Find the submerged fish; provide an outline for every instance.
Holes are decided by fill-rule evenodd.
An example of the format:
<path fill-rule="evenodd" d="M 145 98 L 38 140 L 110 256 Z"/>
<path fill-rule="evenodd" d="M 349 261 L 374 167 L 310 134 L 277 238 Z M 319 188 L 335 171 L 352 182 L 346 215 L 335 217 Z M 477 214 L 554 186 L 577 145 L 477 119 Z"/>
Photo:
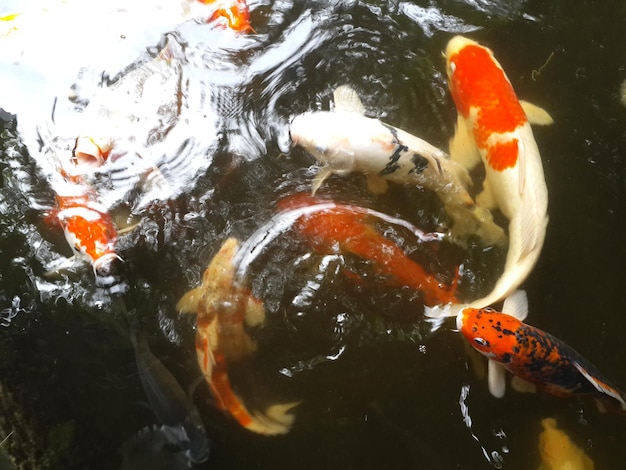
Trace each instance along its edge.
<path fill-rule="evenodd" d="M 539 443 L 538 447 L 541 458 L 541 463 L 538 470 L 594 470 L 595 466 L 593 461 L 582 449 L 572 442 L 568 435 L 558 428 L 555 418 L 546 418 L 541 421 L 543 429 L 539 436 Z"/>
<path fill-rule="evenodd" d="M 249 8 L 245 0 L 198 0 L 202 3 L 209 4 L 214 4 L 217 8 L 208 21 L 217 23 L 226 28 L 239 32 L 255 32 L 251 25 L 250 20 Z"/>
<path fill-rule="evenodd" d="M 203 423 L 198 411 L 171 373 L 152 352 L 144 335 L 139 332 L 137 324 L 132 324 L 131 329 L 131 340 L 134 348 L 138 371 L 143 387 L 152 409 L 161 423 L 171 428 L 173 432 L 167 435 L 175 434 L 181 448 L 185 449 L 187 456 L 194 462 L 203 462 L 208 459 L 210 448 L 210 443 Z"/>
<path fill-rule="evenodd" d="M 502 243 L 506 240 L 503 229 L 494 222 L 490 212 L 476 206 L 467 189 L 471 182 L 467 169 L 449 158 L 445 153 L 425 141 L 406 132 L 375 119 L 365 117 L 362 103 L 354 90 L 347 86 L 340 86 L 334 93 L 335 109 L 331 112 L 309 112 L 296 116 L 291 122 L 290 133 L 293 143 L 303 147 L 325 166 L 316 177 L 313 183 L 313 194 L 330 174 L 345 174 L 351 172 L 360 172 L 367 175 L 369 189 L 376 194 L 386 191 L 388 182 L 414 184 L 434 191 L 442 201 L 447 212 L 453 220 L 452 233 L 459 237 L 477 233 L 487 244 Z"/>
<path fill-rule="evenodd" d="M 516 382 L 518 387 L 530 383 L 540 390 L 555 396 L 590 395 L 601 400 L 614 410 L 622 413 L 626 411 L 626 395 L 608 380 L 604 376 L 597 368 L 567 344 L 548 333 L 524 323 L 514 316 L 487 308 L 482 309 L 464 308 L 457 318 L 457 327 L 471 346 L 490 360 L 490 364 L 497 364 L 510 372 L 521 381 Z M 504 392 L 504 376 L 498 377 L 493 369 L 490 369 L 490 388 L 496 396 L 502 396 Z M 504 309 L 516 302 L 520 304 L 525 304 L 525 295 L 513 301 L 505 302 Z"/>
<path fill-rule="evenodd" d="M 491 305 L 503 299 L 519 287 L 534 267 L 543 246 L 548 218 L 547 212 L 548 196 L 540 154 L 530 124 L 549 124 L 553 121 L 546 112 L 535 106 L 519 101 L 508 78 L 490 50 L 467 38 L 457 36 L 450 40 L 446 48 L 447 70 L 450 91 L 458 112 L 456 131 L 450 145 L 451 158 L 470 169 L 483 161 L 486 173 L 483 192 L 477 197 L 477 204 L 486 209 L 498 208 L 509 221 L 509 247 L 503 273 L 490 293 L 486 296 L 470 303 L 472 307 L 481 308 Z"/>
<path fill-rule="evenodd" d="M 262 412 L 249 410 L 233 389 L 228 373 L 228 362 L 240 359 L 256 351 L 256 342 L 245 332 L 245 326 L 254 326 L 265 322 L 265 312 L 263 303 L 246 290 L 234 285 L 235 269 L 233 259 L 240 245 L 236 239 L 230 237 L 223 244 L 219 251 L 211 261 L 203 276 L 202 285 L 184 294 L 177 304 L 177 309 L 183 313 L 197 313 L 197 327 L 196 348 L 200 367 L 211 389 L 219 408 L 230 415 L 248 430 L 267 435 L 288 433 L 295 417 L 288 411 L 298 403 L 274 404 Z"/>
<path fill-rule="evenodd" d="M 384 276 L 388 276 L 388 284 L 406 287 L 424 292 L 424 301 L 427 306 L 457 302 L 455 293 L 456 285 L 447 285 L 410 258 L 396 243 L 380 234 L 368 221 L 378 213 L 355 205 L 341 204 L 305 195 L 297 195 L 285 199 L 279 202 L 279 208 L 293 210 L 303 206 L 310 209 L 299 216 L 293 226 L 298 233 L 304 235 L 313 248 L 324 253 L 338 250 L 343 253 L 351 253 L 373 263 L 374 269 Z"/>

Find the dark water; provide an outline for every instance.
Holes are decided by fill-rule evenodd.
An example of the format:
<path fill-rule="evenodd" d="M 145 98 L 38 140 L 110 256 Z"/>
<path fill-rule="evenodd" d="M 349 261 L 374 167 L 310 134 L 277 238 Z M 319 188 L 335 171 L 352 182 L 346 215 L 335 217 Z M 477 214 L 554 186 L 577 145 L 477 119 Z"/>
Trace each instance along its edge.
<path fill-rule="evenodd" d="M 194 346 L 195 317 L 178 315 L 174 305 L 187 290 L 197 285 L 209 259 L 229 235 L 245 240 L 272 218 L 278 198 L 309 189 L 314 160 L 299 149 L 288 149 L 288 118 L 307 110 L 327 108 L 334 88 L 346 82 L 358 90 L 369 113 L 444 148 L 453 131 L 455 109 L 447 91 L 442 50 L 453 33 L 463 33 L 493 48 L 520 96 L 549 110 L 556 124 L 534 130 L 542 155 L 550 197 L 547 239 L 538 265 L 524 285 L 530 298 L 528 322 L 553 333 L 581 352 L 616 383 L 626 388 L 624 267 L 626 263 L 623 235 L 626 229 L 626 108 L 620 103 L 619 86 L 626 77 L 626 7 L 620 2 L 491 2 L 485 0 L 426 2 L 250 2 L 255 35 L 235 35 L 174 17 L 148 19 L 140 13 L 121 34 L 112 27 L 109 56 L 105 35 L 86 52 L 78 51 L 79 36 L 57 46 L 40 44 L 58 53 L 57 67 L 39 65 L 46 54 L 23 54 L 18 59 L 2 47 L 0 70 L 3 78 L 0 177 L 0 379 L 3 413 L 0 426 L 8 438 L 1 446 L 27 468 L 121 468 L 123 450 L 143 428 L 159 424 L 147 403 L 137 372 L 125 314 L 116 298 L 140 318 L 152 350 L 186 389 L 199 375 Z M 551 415 L 592 458 L 597 469 L 622 469 L 626 461 L 626 420 L 598 412 L 591 401 L 509 393 L 501 401 L 489 396 L 484 379 L 478 378 L 451 320 L 435 331 L 420 315 L 421 299 L 403 289 L 358 286 L 341 277 L 337 259 L 300 258 L 308 249 L 285 233 L 250 265 L 250 285 L 266 302 L 268 324 L 257 332 L 259 353 L 233 368 L 233 380 L 247 398 L 258 401 L 301 400 L 291 433 L 271 438 L 250 434 L 214 409 L 206 383 L 192 392 L 212 442 L 211 457 L 197 468 L 310 468 L 531 469 L 539 467 L 537 443 L 541 419 Z M 131 74 L 151 62 L 163 33 L 175 30 L 187 53 L 183 66 L 159 69 L 163 90 L 187 80 L 186 101 L 165 139 L 146 139 L 146 129 L 128 124 L 131 112 L 153 122 L 159 115 L 153 102 L 167 103 L 166 93 L 122 100 L 114 116 L 116 136 L 133 150 L 91 180 L 113 212 L 132 213 L 141 225 L 120 237 L 118 293 L 96 283 L 90 267 L 81 264 L 53 279 L 44 275 L 55 261 L 71 254 L 63 237 L 43 223 L 44 212 L 53 206 L 52 161 L 67 154 L 90 113 L 87 103 L 112 84 L 114 98 L 137 82 Z M 405 218 L 427 232 L 444 216 L 433 195 L 401 187 L 378 199 L 368 194 L 359 176 L 329 179 L 319 193 Z M 492 283 L 503 254 L 459 249 L 444 241 L 434 265 L 448 276 L 452 265 L 463 262 L 469 273 L 461 287 L 468 296 Z M 155 161 L 170 184 L 168 195 L 134 170 L 147 155 Z M 301 306 L 290 303 L 312 276 L 324 286 Z M 405 246 L 427 260 L 428 247 L 403 234 Z M 97 23 L 125 27 L 110 16 Z M 71 85 L 79 99 L 66 99 Z M 110 125 L 95 117 L 95 127 Z"/>

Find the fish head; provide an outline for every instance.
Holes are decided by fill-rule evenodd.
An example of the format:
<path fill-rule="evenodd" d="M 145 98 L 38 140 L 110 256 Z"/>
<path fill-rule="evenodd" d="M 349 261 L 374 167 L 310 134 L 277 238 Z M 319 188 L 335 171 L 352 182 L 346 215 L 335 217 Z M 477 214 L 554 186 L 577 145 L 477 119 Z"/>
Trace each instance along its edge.
<path fill-rule="evenodd" d="M 103 165 L 107 159 L 113 147 L 112 140 L 107 138 L 100 138 L 85 136 L 79 136 L 76 140 L 72 155 L 72 160 L 75 165 L 79 167 L 99 167 Z"/>
<path fill-rule="evenodd" d="M 514 317 L 488 308 L 479 309 L 473 308 L 464 308 L 457 317 L 457 328 L 473 348 L 485 356 L 505 366 L 511 362 L 517 351 L 517 339 L 516 332 L 522 323 Z"/>
<path fill-rule="evenodd" d="M 301 114 L 292 119 L 290 126 L 290 136 L 293 144 L 303 148 L 321 163 L 331 166 L 336 173 L 348 172 L 352 170 L 355 160 L 355 155 L 349 141 L 350 133 L 345 131 L 345 122 L 342 117 L 338 117 L 337 113 L 320 111 Z"/>
<path fill-rule="evenodd" d="M 58 216 L 63 227 L 66 239 L 76 254 L 88 259 L 92 265 L 96 274 L 108 275 L 113 260 L 119 258 L 115 251 L 115 246 L 117 235 L 113 222 L 108 214 L 87 206 L 76 206 L 65 208 L 59 211 Z"/>
<path fill-rule="evenodd" d="M 500 83 L 504 73 L 495 59 L 491 50 L 470 39 L 460 36 L 456 36 L 448 42 L 445 53 L 446 61 L 446 68 L 449 88 L 457 109 L 462 116 L 469 117 L 471 106 L 481 106 L 485 100 L 491 101 L 494 92 L 493 87 Z"/>

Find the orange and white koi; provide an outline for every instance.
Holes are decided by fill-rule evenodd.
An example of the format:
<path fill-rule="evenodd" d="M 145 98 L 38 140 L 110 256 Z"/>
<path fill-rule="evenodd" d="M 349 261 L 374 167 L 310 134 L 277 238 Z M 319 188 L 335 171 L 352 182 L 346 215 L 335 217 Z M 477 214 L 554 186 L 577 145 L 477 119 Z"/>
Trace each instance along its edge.
<path fill-rule="evenodd" d="M 265 321 L 264 304 L 245 289 L 235 285 L 235 267 L 233 260 L 239 248 L 237 239 L 229 238 L 224 242 L 219 251 L 211 261 L 203 276 L 202 284 L 184 295 L 177 304 L 177 309 L 182 313 L 197 313 L 197 325 L 196 348 L 200 367 L 216 399 L 217 406 L 247 429 L 265 435 L 274 435 L 288 433 L 295 417 L 288 411 L 298 403 L 275 404 L 269 407 L 263 412 L 249 410 L 233 389 L 228 373 L 228 361 L 236 361 L 256 351 L 257 344 L 247 333 L 243 327 L 259 325 Z"/>
<path fill-rule="evenodd" d="M 89 260 L 96 276 L 109 274 L 112 262 L 120 258 L 116 252 L 117 230 L 109 213 L 98 201 L 92 188 L 82 183 L 82 179 L 75 176 L 71 177 L 65 176 L 62 186 L 57 186 L 56 201 L 56 207 L 46 218 L 55 221 L 62 227 L 66 239 L 76 256 Z"/>
<path fill-rule="evenodd" d="M 607 379 L 603 375 L 595 366 L 564 342 L 548 333 L 525 323 L 512 315 L 495 311 L 490 308 L 464 308 L 457 317 L 457 327 L 472 347 L 489 359 L 491 363 L 497 364 L 507 370 L 520 380 L 512 384 L 520 387 L 525 384 L 531 384 L 540 390 L 555 396 L 590 395 L 610 402 L 622 412 L 626 411 L 626 395 Z"/>
<path fill-rule="evenodd" d="M 299 215 L 293 225 L 297 232 L 305 236 L 314 249 L 325 253 L 336 250 L 347 253 L 351 253 L 373 263 L 374 269 L 388 278 L 387 283 L 398 286 L 405 286 L 424 292 L 424 303 L 428 306 L 456 302 L 456 284 L 447 285 L 410 258 L 396 243 L 380 234 L 367 220 L 377 216 L 391 222 L 399 222 L 406 227 L 407 223 L 372 210 L 353 205 L 341 204 L 326 200 L 305 195 L 297 195 L 278 202 L 281 209 L 297 210 L 306 206 L 307 211 Z M 427 238 L 415 227 L 411 227 L 412 231 L 422 237 Z"/>
<path fill-rule="evenodd" d="M 446 49 L 447 71 L 450 91 L 458 112 L 456 131 L 450 145 L 451 158 L 471 169 L 482 160 L 486 173 L 483 192 L 477 197 L 477 204 L 487 209 L 498 208 L 508 220 L 509 247 L 503 273 L 487 296 L 469 303 L 471 307 L 482 308 L 502 300 L 518 288 L 535 266 L 543 245 L 548 221 L 548 194 L 540 155 L 530 124 L 550 124 L 553 120 L 544 110 L 524 102 L 519 101 L 509 80 L 491 50 L 465 37 L 457 36 L 449 41 Z"/>
<path fill-rule="evenodd" d="M 310 112 L 293 117 L 290 126 L 290 134 L 293 143 L 302 147 L 324 165 L 313 181 L 313 195 L 330 174 L 346 174 L 350 172 L 366 173 L 369 190 L 377 194 L 385 192 L 389 182 L 400 184 L 412 184 L 432 190 L 438 195 L 453 222 L 451 231 L 457 238 L 469 235 L 479 235 L 487 244 L 504 243 L 506 239 L 503 229 L 494 222 L 490 211 L 477 207 L 467 190 L 471 182 L 468 171 L 465 167 L 450 159 L 446 153 L 423 140 L 405 131 L 364 115 L 364 107 L 356 92 L 348 86 L 344 85 L 337 88 L 334 93 L 335 110 Z"/>

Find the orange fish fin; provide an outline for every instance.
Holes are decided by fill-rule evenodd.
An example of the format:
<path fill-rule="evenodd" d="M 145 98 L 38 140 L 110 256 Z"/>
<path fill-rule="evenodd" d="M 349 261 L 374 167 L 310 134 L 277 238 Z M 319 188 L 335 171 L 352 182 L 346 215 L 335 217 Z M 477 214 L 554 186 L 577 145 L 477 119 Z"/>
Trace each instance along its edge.
<path fill-rule="evenodd" d="M 540 107 L 526 101 L 520 100 L 520 104 L 525 113 L 528 120 L 530 124 L 537 125 L 550 125 L 554 123 L 553 119 L 547 111 Z"/>
<path fill-rule="evenodd" d="M 455 133 L 450 141 L 449 148 L 450 158 L 470 170 L 481 162 L 481 157 L 473 135 L 472 129 L 468 125 L 467 120 L 459 114 L 457 118 Z"/>
<path fill-rule="evenodd" d="M 193 313 L 197 313 L 197 310 L 200 299 L 204 291 L 204 289 L 200 286 L 189 291 L 180 299 L 176 305 L 176 309 L 181 313 L 189 314 Z"/>
<path fill-rule="evenodd" d="M 501 398 L 504 396 L 506 389 L 506 371 L 504 367 L 498 363 L 492 360 L 488 360 L 488 382 L 489 390 L 492 395 L 497 398 Z"/>

